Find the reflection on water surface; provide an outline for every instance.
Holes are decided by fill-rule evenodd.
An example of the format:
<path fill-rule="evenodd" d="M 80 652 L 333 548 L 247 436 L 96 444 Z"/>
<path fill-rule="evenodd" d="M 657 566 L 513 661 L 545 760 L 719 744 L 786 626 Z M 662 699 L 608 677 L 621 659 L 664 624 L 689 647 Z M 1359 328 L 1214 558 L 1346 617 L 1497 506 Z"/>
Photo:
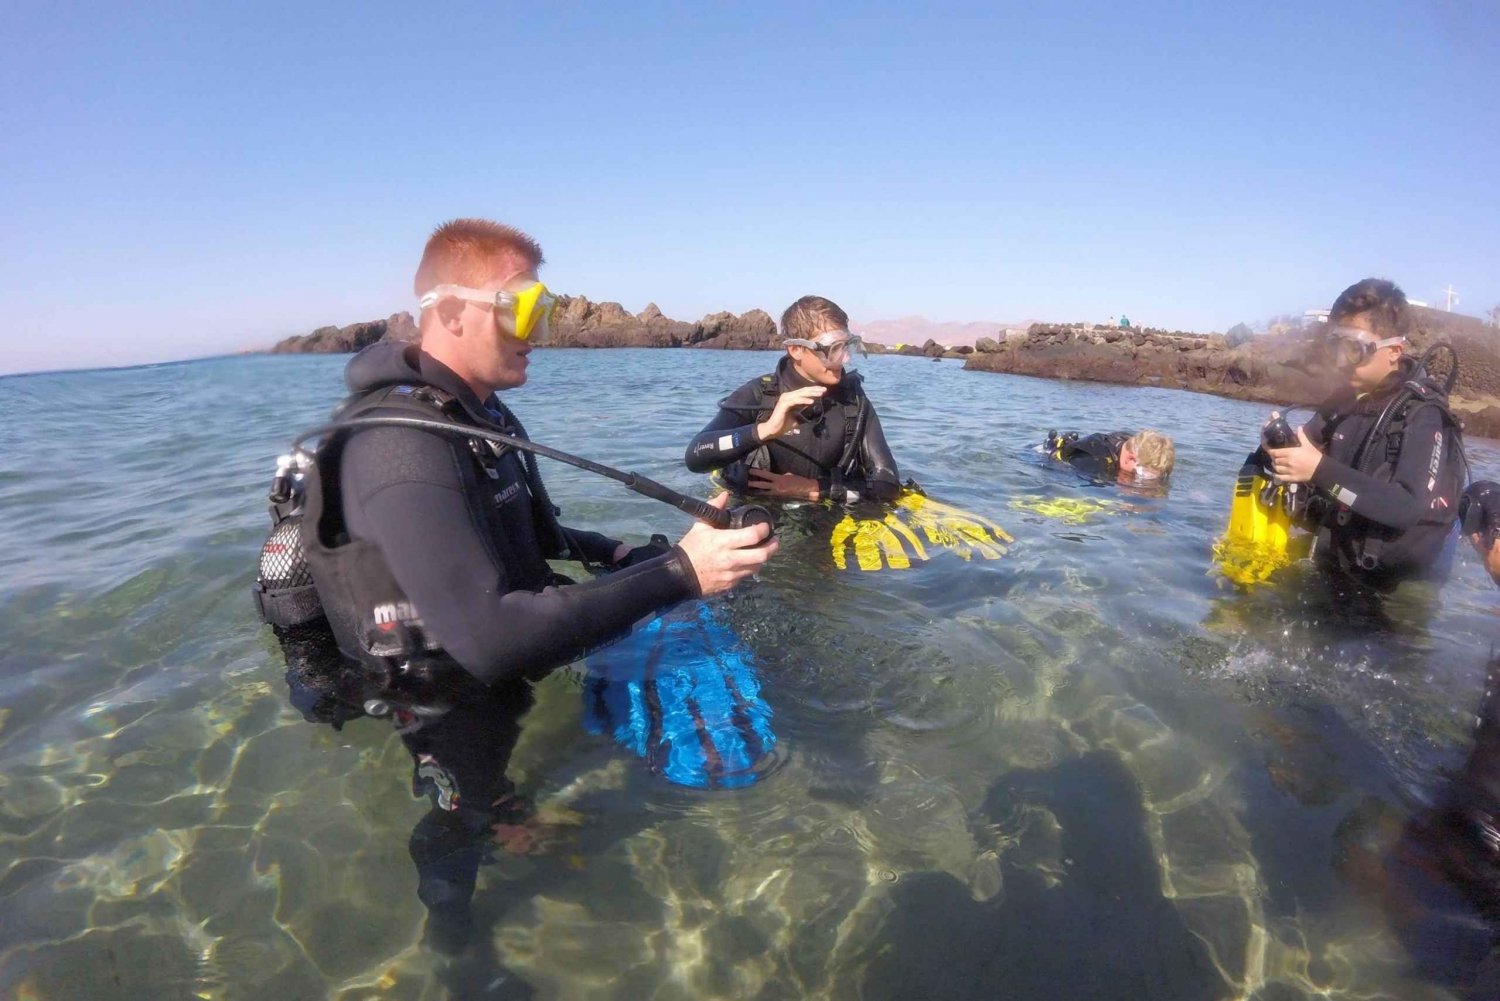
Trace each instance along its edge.
<path fill-rule="evenodd" d="M 24 998 L 254 997 L 753 997 L 1450 998 L 1462 956 L 1439 969 L 1408 917 L 1430 913 L 1437 890 L 1389 861 L 1424 858 L 1420 834 L 1463 776 L 1500 599 L 1467 553 L 1442 594 L 1413 589 L 1376 608 L 1335 607 L 1302 572 L 1248 594 L 1223 585 L 1208 561 L 1260 408 L 1198 396 L 963 373 L 956 364 L 879 356 L 862 364 L 898 461 L 936 498 L 998 520 L 1017 541 L 998 562 L 941 554 L 906 571 L 836 572 L 816 516 L 786 522 L 783 553 L 759 582 L 715 606 L 750 657 L 775 740 L 759 780 L 739 788 L 674 785 L 606 728 L 589 725 L 588 677 L 560 671 L 538 687 L 507 774 L 545 822 L 546 851 L 488 853 L 473 900 L 478 946 L 453 959 L 422 946 L 425 914 L 409 844 L 429 805 L 412 795 L 412 760 L 388 721 L 309 724 L 289 702 L 278 648 L 247 600 L 271 461 L 293 431 L 317 422 L 338 395 L 341 358 L 245 358 L 136 370 L 0 380 L 0 422 L 14 439 L 0 470 L 0 994 Z M 545 352 L 514 403 L 537 438 L 700 493 L 707 484 L 680 468 L 680 449 L 724 393 L 773 359 L 743 352 Z M 1168 498 L 1129 497 L 1046 466 L 1029 448 L 1050 429 L 1150 426 L 1174 432 L 1180 458 Z M 573 522 L 635 539 L 685 527 L 682 516 L 576 471 L 545 466 L 550 488 Z M 1476 476 L 1500 472 L 1492 447 L 1474 444 Z"/>

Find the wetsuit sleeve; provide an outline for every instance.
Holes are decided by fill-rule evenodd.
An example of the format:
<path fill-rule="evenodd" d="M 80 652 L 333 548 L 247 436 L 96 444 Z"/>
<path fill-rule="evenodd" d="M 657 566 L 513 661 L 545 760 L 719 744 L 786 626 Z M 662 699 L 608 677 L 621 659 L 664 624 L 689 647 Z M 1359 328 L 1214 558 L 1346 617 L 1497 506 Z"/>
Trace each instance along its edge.
<path fill-rule="evenodd" d="M 899 472 L 886 440 L 877 414 L 872 405 L 868 412 L 860 448 L 859 477 L 846 479 L 844 483 L 845 490 L 857 493 L 860 498 L 887 501 L 895 500 L 901 492 Z M 826 496 L 827 485 L 820 482 Z M 834 497 L 836 501 L 845 499 Z"/>
<path fill-rule="evenodd" d="M 346 496 L 346 514 L 351 533 L 378 546 L 398 585 L 422 616 L 426 629 L 451 657 L 483 683 L 519 677 L 536 678 L 620 636 L 638 619 L 699 593 L 696 576 L 681 549 L 585 583 L 533 591 L 513 590 L 517 568 L 508 567 L 488 535 L 488 519 L 465 487 L 462 463 L 471 461 L 438 436 L 405 429 L 382 429 L 353 435 L 345 449 L 341 479 Z"/>
<path fill-rule="evenodd" d="M 597 564 L 610 565 L 614 563 L 614 553 L 621 544 L 621 540 L 616 540 L 597 532 L 575 529 L 564 526 L 563 530 L 580 555 L 590 562 Z M 561 554 L 549 554 L 550 558 Z"/>
<path fill-rule="evenodd" d="M 1444 463 L 1453 461 L 1448 455 L 1442 415 L 1436 406 L 1419 406 L 1410 412 L 1404 428 L 1402 445 L 1391 481 L 1384 482 L 1324 455 L 1312 477 L 1311 483 L 1362 517 L 1397 530 L 1405 530 L 1414 526 L 1428 510 L 1444 481 L 1441 471 Z"/>
<path fill-rule="evenodd" d="M 685 456 L 686 467 L 693 473 L 706 473 L 742 459 L 761 444 L 753 422 L 746 424 L 743 412 L 720 408 L 719 412 L 689 444 Z"/>

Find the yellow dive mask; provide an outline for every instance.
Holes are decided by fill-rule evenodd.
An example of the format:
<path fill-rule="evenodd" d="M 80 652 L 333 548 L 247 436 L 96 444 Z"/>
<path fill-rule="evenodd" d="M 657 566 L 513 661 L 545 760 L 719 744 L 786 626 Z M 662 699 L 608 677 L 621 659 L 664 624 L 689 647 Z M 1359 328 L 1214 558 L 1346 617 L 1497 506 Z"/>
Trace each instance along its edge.
<path fill-rule="evenodd" d="M 458 285 L 446 284 L 435 286 L 420 298 L 420 308 L 428 308 L 444 298 L 449 297 L 491 306 L 495 309 L 509 312 L 514 318 L 514 335 L 518 340 L 527 341 L 534 336 L 539 340 L 546 336 L 556 304 L 556 296 L 549 292 L 544 284 L 539 281 L 520 291 L 499 291 L 489 292 Z"/>

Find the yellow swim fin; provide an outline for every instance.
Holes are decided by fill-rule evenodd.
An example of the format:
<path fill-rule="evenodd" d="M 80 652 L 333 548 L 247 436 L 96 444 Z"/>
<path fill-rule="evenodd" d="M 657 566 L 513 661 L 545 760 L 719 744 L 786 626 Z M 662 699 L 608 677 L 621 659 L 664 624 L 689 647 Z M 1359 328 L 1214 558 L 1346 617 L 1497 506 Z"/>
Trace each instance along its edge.
<path fill-rule="evenodd" d="M 927 560 L 929 546 L 945 548 L 968 560 L 977 555 L 986 560 L 1000 559 L 1014 540 L 1002 527 L 983 517 L 930 499 L 913 487 L 908 487 L 881 518 L 857 519 L 847 512 L 829 536 L 833 559 L 839 569 L 847 569 L 850 549 L 860 570 L 905 569 L 914 561 Z"/>
<path fill-rule="evenodd" d="M 890 514 L 880 519 L 855 519 L 847 512 L 831 533 L 830 544 L 834 563 L 840 570 L 848 568 L 848 548 L 852 547 L 856 562 L 861 570 L 870 571 L 882 569 L 887 566 L 892 569 L 905 569 L 910 567 L 912 559 L 927 560 L 927 553 L 917 535 Z M 903 543 L 911 547 L 910 556 Z"/>
<path fill-rule="evenodd" d="M 918 491 L 908 489 L 894 503 L 892 517 L 898 518 L 913 529 L 919 529 L 932 545 L 948 549 L 968 560 L 977 555 L 986 560 L 999 559 L 1008 552 L 1007 546 L 1015 540 L 999 525 L 983 517 L 931 499 Z"/>
<path fill-rule="evenodd" d="M 1100 499 L 1059 497 L 1049 498 L 1038 495 L 1031 495 L 1011 500 L 1009 506 L 1013 509 L 1030 512 L 1069 524 L 1083 524 L 1091 520 L 1095 515 L 1118 506 L 1116 502 Z"/>
<path fill-rule="evenodd" d="M 1274 484 L 1252 454 L 1242 467 L 1236 480 L 1226 532 L 1214 546 L 1214 557 L 1225 576 L 1236 583 L 1246 585 L 1264 582 L 1276 571 L 1307 556 L 1311 540 L 1307 535 L 1293 535 L 1293 525 L 1285 503 L 1286 486 Z"/>

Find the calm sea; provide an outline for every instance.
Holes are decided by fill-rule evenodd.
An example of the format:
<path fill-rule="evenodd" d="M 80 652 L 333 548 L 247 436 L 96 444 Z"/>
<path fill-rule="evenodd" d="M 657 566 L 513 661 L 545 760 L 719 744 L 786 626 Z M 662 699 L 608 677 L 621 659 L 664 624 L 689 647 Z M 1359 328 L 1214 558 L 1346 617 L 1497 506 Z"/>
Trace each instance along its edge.
<path fill-rule="evenodd" d="M 797 521 L 772 569 L 717 610 L 742 638 L 776 737 L 772 760 L 752 786 L 712 790 L 680 786 L 589 722 L 583 675 L 570 668 L 542 682 L 508 773 L 553 825 L 547 852 L 494 855 L 481 869 L 474 905 L 483 945 L 455 958 L 427 950 L 408 839 L 429 805 L 412 795 L 412 763 L 389 722 L 363 717 L 335 732 L 289 705 L 281 652 L 249 601 L 273 458 L 340 397 L 343 357 L 247 357 L 159 367 L 0 379 L 0 996 L 11 998 L 998 998 L 1441 998 L 1468 961 L 1435 945 L 1422 909 L 1446 890 L 1388 878 L 1409 831 L 1461 771 L 1498 621 L 1500 597 L 1467 551 L 1441 594 L 1415 587 L 1377 609 L 1343 610 L 1316 599 L 1316 578 L 1294 570 L 1282 584 L 1241 593 L 1214 572 L 1209 551 L 1265 408 L 1172 391 L 1104 387 L 963 372 L 958 363 L 878 356 L 861 364 L 901 468 L 938 499 L 999 521 L 1017 540 L 1005 559 L 968 561 L 944 550 L 907 570 L 836 571 L 814 522 Z M 537 439 L 704 495 L 708 483 L 681 467 L 682 448 L 728 390 L 772 365 L 774 354 L 555 350 L 533 356 L 531 384 L 508 397 Z M 1050 467 L 1031 449 L 1049 429 L 1105 430 L 1157 426 L 1177 438 L 1178 469 L 1167 499 L 1131 498 Z M 543 467 L 569 522 L 633 539 L 687 528 L 686 516 L 570 468 Z M 1476 476 L 1500 472 L 1492 443 L 1471 442 Z M 1042 502 L 1102 501 L 1068 520 Z"/>

